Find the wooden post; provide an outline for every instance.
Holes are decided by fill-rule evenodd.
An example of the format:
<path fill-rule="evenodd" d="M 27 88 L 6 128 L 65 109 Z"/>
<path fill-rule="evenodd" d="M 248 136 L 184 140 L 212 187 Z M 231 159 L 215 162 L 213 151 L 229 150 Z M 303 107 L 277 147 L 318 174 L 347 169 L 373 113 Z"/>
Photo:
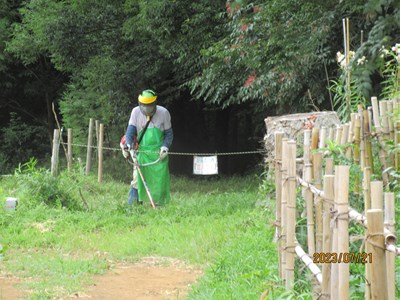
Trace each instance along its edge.
<path fill-rule="evenodd" d="M 315 127 L 313 127 L 312 132 L 311 147 L 311 151 L 316 149 L 318 148 L 319 140 L 319 129 Z"/>
<path fill-rule="evenodd" d="M 383 217 L 383 213 L 381 209 L 371 209 L 367 211 L 368 233 L 368 237 L 367 242 L 369 246 L 370 252 L 367 252 L 368 260 L 370 257 L 372 261 L 371 266 L 371 295 L 372 299 L 387 300 L 388 296 L 386 266 L 385 252 L 384 235 Z M 370 261 L 366 262 L 370 264 Z"/>
<path fill-rule="evenodd" d="M 349 131 L 349 124 L 347 123 L 343 125 L 343 128 L 342 135 L 340 143 L 342 145 L 346 145 L 348 141 Z"/>
<path fill-rule="evenodd" d="M 332 241 L 331 232 L 331 224 L 330 226 L 331 219 L 331 210 L 333 206 L 330 202 L 324 201 L 323 206 L 323 253 L 332 253 L 331 245 Z M 330 299 L 330 280 L 331 264 L 325 262 L 322 266 L 322 299 Z M 324 193 L 325 197 L 334 201 L 334 175 L 324 175 Z"/>
<path fill-rule="evenodd" d="M 98 182 L 100 183 L 102 182 L 103 174 L 103 151 L 104 133 L 104 124 L 100 123 L 99 130 L 99 134 L 98 153 Z"/>
<path fill-rule="evenodd" d="M 335 166 L 335 185 L 338 185 L 335 189 L 335 203 L 337 203 L 337 216 L 338 240 L 337 244 L 338 266 L 339 281 L 338 279 L 338 299 L 349 299 L 349 263 L 344 261 L 344 254 L 349 252 L 349 240 L 348 221 L 349 223 L 348 214 L 348 205 L 349 183 L 349 166 Z"/>
<path fill-rule="evenodd" d="M 282 177 L 281 186 L 282 184 L 281 192 L 282 190 L 281 203 L 281 243 L 284 247 L 286 244 L 286 239 L 287 225 L 286 221 L 287 219 L 286 214 L 287 210 L 286 209 L 288 198 L 288 190 L 286 189 L 286 185 L 285 180 L 288 176 L 288 139 L 283 137 L 282 144 L 282 170 L 281 168 Z M 282 251 L 281 256 L 281 260 L 282 266 L 281 268 L 283 273 L 282 278 L 285 282 L 286 278 L 286 252 L 284 248 L 279 250 Z"/>
<path fill-rule="evenodd" d="M 52 176 L 57 176 L 57 169 L 59 154 L 60 136 L 60 132 L 58 129 L 54 129 L 53 139 L 52 148 L 51 167 L 51 172 Z"/>
<path fill-rule="evenodd" d="M 315 195 L 315 219 L 316 227 L 315 225 L 316 231 L 316 247 L 315 249 L 317 253 L 322 251 L 322 214 L 323 209 L 322 208 L 322 202 L 319 196 Z M 313 153 L 313 180 L 315 188 L 322 189 L 322 153 L 316 152 L 318 153 Z"/>
<path fill-rule="evenodd" d="M 303 187 L 303 196 L 305 200 L 306 207 L 307 225 L 307 236 L 308 250 L 308 254 L 312 257 L 315 251 L 314 223 L 314 209 L 313 194 L 309 188 Z M 304 169 L 303 173 L 303 177 L 305 181 L 311 183 L 312 177 L 312 166 L 310 157 L 311 137 L 311 130 L 307 129 L 304 132 L 304 148 L 303 165 Z"/>
<path fill-rule="evenodd" d="M 67 133 L 67 164 L 68 172 L 71 172 L 72 168 L 73 155 L 72 150 L 72 141 L 73 143 L 72 129 L 70 128 L 68 128 Z"/>
<path fill-rule="evenodd" d="M 396 254 L 388 251 L 386 254 L 386 270 L 387 274 L 388 292 L 388 300 L 396 300 L 396 289 L 395 264 Z M 393 233 L 397 232 L 395 231 L 395 198 L 394 193 L 384 193 L 385 209 L 385 225 L 388 230 Z"/>
<path fill-rule="evenodd" d="M 296 211 L 296 142 L 292 140 L 288 142 L 288 176 L 285 180 L 285 185 L 288 192 L 288 196 L 286 209 L 287 219 L 287 228 L 286 259 L 286 290 L 294 288 L 294 273 L 295 245 L 296 237 L 295 239 Z"/>
<path fill-rule="evenodd" d="M 371 101 L 372 109 L 373 120 L 376 132 L 380 132 L 381 130 L 380 131 L 381 126 L 380 125 L 380 121 L 379 114 L 380 116 L 379 109 L 378 101 L 377 97 L 373 96 L 375 97 L 371 97 Z"/>
<path fill-rule="evenodd" d="M 276 197 L 276 222 L 275 239 L 278 246 L 278 250 L 282 248 L 280 237 L 281 237 L 281 207 L 282 185 L 282 173 L 281 169 L 282 159 L 282 146 L 283 132 L 275 132 L 275 152 L 274 159 L 275 175 Z M 282 279 L 281 258 L 281 251 L 278 251 L 278 257 L 279 275 Z"/>
<path fill-rule="evenodd" d="M 89 175 L 91 167 L 92 146 L 93 140 L 93 135 L 94 119 L 92 118 L 90 118 L 89 126 L 88 139 L 87 149 L 86 168 L 86 175 Z"/>

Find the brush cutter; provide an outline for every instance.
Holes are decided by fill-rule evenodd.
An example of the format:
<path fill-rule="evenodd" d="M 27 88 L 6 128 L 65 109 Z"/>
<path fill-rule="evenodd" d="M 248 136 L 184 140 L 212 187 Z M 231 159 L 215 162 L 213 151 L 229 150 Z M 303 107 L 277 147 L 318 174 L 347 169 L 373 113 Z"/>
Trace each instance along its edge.
<path fill-rule="evenodd" d="M 153 208 L 154 210 L 156 207 L 152 197 L 150 191 L 140 168 L 141 167 L 149 166 L 157 163 L 161 160 L 160 159 L 159 157 L 156 161 L 140 165 L 138 162 L 136 155 L 136 151 L 134 150 L 129 150 L 132 161 L 133 162 L 131 162 L 127 159 L 130 164 L 136 167 L 137 170 L 141 178 L 147 194 L 149 198 L 151 205 Z"/>

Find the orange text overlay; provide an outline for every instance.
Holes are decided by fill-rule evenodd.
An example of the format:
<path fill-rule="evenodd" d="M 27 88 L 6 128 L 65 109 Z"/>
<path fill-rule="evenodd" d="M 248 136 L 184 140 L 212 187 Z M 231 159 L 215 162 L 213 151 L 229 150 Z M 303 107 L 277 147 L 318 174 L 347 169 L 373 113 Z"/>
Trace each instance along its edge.
<path fill-rule="evenodd" d="M 360 252 L 342 252 L 337 253 L 325 252 L 317 252 L 313 254 L 313 262 L 316 263 L 361 263 L 363 264 L 368 263 L 372 263 L 372 253 Z"/>

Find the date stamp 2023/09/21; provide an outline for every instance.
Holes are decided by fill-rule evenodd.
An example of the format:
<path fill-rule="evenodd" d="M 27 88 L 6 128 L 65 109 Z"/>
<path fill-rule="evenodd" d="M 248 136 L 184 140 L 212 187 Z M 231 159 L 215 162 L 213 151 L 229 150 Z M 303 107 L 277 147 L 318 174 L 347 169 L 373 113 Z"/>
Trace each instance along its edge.
<path fill-rule="evenodd" d="M 372 253 L 360 252 L 338 252 L 340 253 L 332 252 L 315 252 L 313 255 L 313 263 L 360 263 L 364 264 L 367 263 L 372 263 Z"/>

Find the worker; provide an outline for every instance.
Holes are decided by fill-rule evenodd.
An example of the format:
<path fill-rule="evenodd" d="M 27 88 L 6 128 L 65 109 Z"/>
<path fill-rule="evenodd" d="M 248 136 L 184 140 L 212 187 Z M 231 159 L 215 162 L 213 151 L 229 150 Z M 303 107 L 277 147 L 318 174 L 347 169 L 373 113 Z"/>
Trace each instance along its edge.
<path fill-rule="evenodd" d="M 126 132 L 124 149 L 123 151 L 124 157 L 128 156 L 130 150 L 134 150 L 139 167 L 152 198 L 156 206 L 162 206 L 169 202 L 170 198 L 170 181 L 168 160 L 168 152 L 173 140 L 173 132 L 171 124 L 171 117 L 169 111 L 164 107 L 157 104 L 157 94 L 152 90 L 145 90 L 138 96 L 138 106 L 134 107 L 131 113 Z M 136 201 L 140 204 L 149 200 L 142 178 L 138 176 L 136 167 L 134 167 L 133 174 L 133 178 L 128 198 L 128 204 L 131 205 Z"/>

